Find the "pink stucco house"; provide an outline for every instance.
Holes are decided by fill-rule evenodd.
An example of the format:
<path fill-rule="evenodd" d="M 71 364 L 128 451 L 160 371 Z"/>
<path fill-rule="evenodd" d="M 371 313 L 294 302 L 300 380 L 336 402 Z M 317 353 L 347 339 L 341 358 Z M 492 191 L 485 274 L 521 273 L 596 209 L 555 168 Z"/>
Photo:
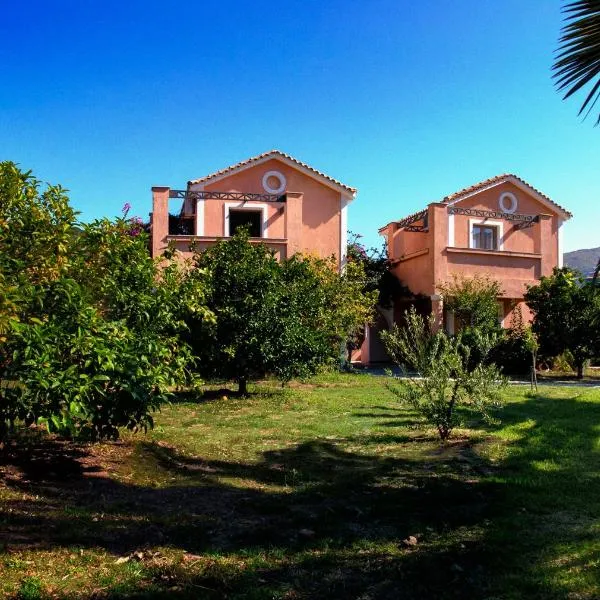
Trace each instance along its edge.
<path fill-rule="evenodd" d="M 542 275 L 550 275 L 554 267 L 562 265 L 562 226 L 572 215 L 568 211 L 522 179 L 512 174 L 504 174 L 486 180 L 449 195 L 411 215 L 389 223 L 380 229 L 380 233 L 385 237 L 394 275 L 415 294 L 422 294 L 438 322 L 450 333 L 454 332 L 454 316 L 444 308 L 444 302 L 438 287 L 440 283 L 451 281 L 454 275 L 465 276 L 483 275 L 499 281 L 504 292 L 498 300 L 500 323 L 506 327 L 510 326 L 512 313 L 516 306 L 520 306 L 525 319 L 530 319 L 530 313 L 523 300 L 527 285 L 533 285 Z M 376 327 L 370 328 L 360 351 L 354 358 L 364 363 L 386 359 L 377 331 L 399 321 L 407 305 L 396 302 L 393 309 L 381 311 Z"/>
<path fill-rule="evenodd" d="M 239 226 L 250 227 L 251 242 L 267 244 L 282 259 L 298 252 L 326 257 L 336 255 L 340 269 L 345 262 L 347 241 L 347 206 L 356 197 L 356 189 L 342 183 L 283 152 L 272 150 L 208 175 L 188 181 L 186 190 L 174 190 L 167 187 L 152 187 L 153 209 L 151 214 L 152 256 L 159 256 L 171 243 L 185 256 L 189 256 L 191 243 L 201 250 L 221 239 L 230 237 Z"/>

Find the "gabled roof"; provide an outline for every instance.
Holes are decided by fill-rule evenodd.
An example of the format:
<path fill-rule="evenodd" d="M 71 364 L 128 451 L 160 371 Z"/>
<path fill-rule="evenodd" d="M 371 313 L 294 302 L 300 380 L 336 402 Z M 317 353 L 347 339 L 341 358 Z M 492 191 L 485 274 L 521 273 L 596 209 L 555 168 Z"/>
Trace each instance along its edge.
<path fill-rule="evenodd" d="M 357 190 L 335 179 L 299 160 L 279 150 L 272 150 L 252 157 L 228 167 L 200 178 L 188 181 L 188 185 L 211 182 L 241 171 L 271 159 L 274 158 L 278 159 L 292 167 L 301 171 L 324 184 L 337 190 L 352 198 L 356 195 Z"/>
<path fill-rule="evenodd" d="M 562 214 L 566 218 L 571 218 L 572 214 L 562 206 L 521 178 L 514 174 L 506 173 L 485 180 L 453 193 L 443 198 L 440 202 L 451 204 L 461 200 L 468 196 L 486 189 L 506 182 L 513 183 L 525 191 L 533 194 L 537 199 L 557 212 Z"/>
<path fill-rule="evenodd" d="M 451 205 L 459 202 L 470 196 L 482 191 L 507 182 L 511 183 L 531 194 L 542 203 L 561 215 L 564 219 L 568 219 L 573 216 L 570 212 L 521 178 L 513 174 L 506 173 L 487 179 L 446 196 L 439 202 Z M 393 221 L 378 230 L 381 231 L 391 223 L 399 223 L 408 220 L 412 217 L 418 216 L 423 211 L 419 211 L 398 221 Z"/>

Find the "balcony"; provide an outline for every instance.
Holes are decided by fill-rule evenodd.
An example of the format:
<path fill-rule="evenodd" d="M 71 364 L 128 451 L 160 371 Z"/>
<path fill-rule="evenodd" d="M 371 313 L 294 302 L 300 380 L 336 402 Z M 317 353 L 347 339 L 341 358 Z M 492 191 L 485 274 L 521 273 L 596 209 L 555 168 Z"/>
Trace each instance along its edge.
<path fill-rule="evenodd" d="M 175 247 L 185 257 L 190 257 L 195 252 L 204 250 L 221 240 L 231 239 L 229 235 L 214 235 L 215 231 L 221 231 L 225 233 L 234 232 L 239 217 L 234 224 L 234 215 L 238 216 L 245 212 L 254 213 L 252 221 L 250 243 L 255 244 L 263 243 L 273 251 L 278 259 L 287 258 L 288 238 L 267 234 L 279 217 L 285 213 L 286 194 L 280 195 L 240 192 L 169 190 L 169 200 L 181 200 L 178 212 L 172 214 L 169 210 L 167 243 Z M 224 210 L 217 205 L 216 210 L 207 208 L 203 201 L 219 201 Z M 280 234 L 287 230 L 287 223 L 285 228 L 280 224 L 273 233 Z M 207 228 L 210 233 L 202 235 L 196 234 L 199 228 L 203 234 Z M 201 215 L 197 214 L 198 205 L 202 205 Z M 264 206 L 277 207 L 276 211 Z"/>
<path fill-rule="evenodd" d="M 184 235 L 168 235 L 167 240 L 168 244 L 174 246 L 184 259 L 190 258 L 198 251 L 203 251 L 220 241 L 232 239 L 224 236 L 206 236 Z M 277 259 L 280 260 L 287 258 L 287 252 L 288 240 L 283 238 L 262 238 L 249 238 L 250 244 L 263 244 L 273 251 Z"/>

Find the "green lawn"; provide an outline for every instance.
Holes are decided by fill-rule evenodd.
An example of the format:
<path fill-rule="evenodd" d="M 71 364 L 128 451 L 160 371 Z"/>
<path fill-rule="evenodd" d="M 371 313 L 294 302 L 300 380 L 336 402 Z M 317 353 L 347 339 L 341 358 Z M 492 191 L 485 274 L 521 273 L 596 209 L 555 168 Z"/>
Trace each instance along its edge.
<path fill-rule="evenodd" d="M 428 428 L 418 428 L 416 414 L 398 405 L 381 378 L 364 375 L 328 376 L 286 389 L 265 385 L 249 399 L 225 398 L 175 404 L 156 416 L 156 429 L 147 435 L 124 434 L 122 442 L 94 446 L 61 442 L 32 434 L 18 446 L 0 451 L 0 598 L 273 599 L 400 599 L 405 598 L 508 599 L 600 599 L 600 389 L 542 386 L 537 396 L 528 397 L 526 387 L 510 387 L 500 426 L 487 427 L 465 412 L 465 427 L 443 448 Z"/>

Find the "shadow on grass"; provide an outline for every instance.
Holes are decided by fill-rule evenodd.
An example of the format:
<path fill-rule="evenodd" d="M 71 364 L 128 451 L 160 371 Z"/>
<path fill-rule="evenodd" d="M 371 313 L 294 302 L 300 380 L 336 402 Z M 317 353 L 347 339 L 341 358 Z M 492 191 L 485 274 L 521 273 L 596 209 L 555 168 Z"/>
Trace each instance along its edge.
<path fill-rule="evenodd" d="M 257 463 L 210 460 L 182 455 L 173 447 L 146 442 L 140 443 L 140 459 L 153 466 L 159 482 L 170 476 L 176 483 L 156 489 L 117 481 L 88 459 L 87 447 L 41 439 L 9 450 L 0 461 L 7 487 L 41 498 L 5 501 L 0 508 L 0 536 L 9 548 L 100 547 L 122 556 L 142 548 L 165 546 L 184 550 L 195 555 L 253 556 L 278 555 L 257 566 L 192 573 L 180 565 L 147 566 L 144 590 L 108 591 L 92 597 L 169 598 L 482 598 L 500 597 L 563 598 L 574 590 L 582 598 L 593 598 L 593 589 L 600 589 L 600 575 L 587 567 L 599 561 L 597 536 L 600 461 L 597 447 L 600 405 L 575 399 L 555 399 L 541 396 L 507 406 L 502 425 L 516 428 L 509 452 L 499 465 L 490 463 L 469 443 L 458 443 L 439 460 L 423 461 L 350 452 L 320 439 L 264 453 Z M 402 543 L 411 535 L 417 539 L 416 546 Z M 560 570 L 568 564 L 571 576 Z"/>
<path fill-rule="evenodd" d="M 260 391 L 252 391 L 252 387 L 246 395 L 241 393 L 232 387 L 217 387 L 217 385 L 206 387 L 199 391 L 193 390 L 180 390 L 173 392 L 170 400 L 171 404 L 181 404 L 192 403 L 201 404 L 218 400 L 220 401 L 225 399 L 238 400 L 250 400 L 257 398 L 272 397 L 281 395 L 281 388 L 261 388 Z"/>

